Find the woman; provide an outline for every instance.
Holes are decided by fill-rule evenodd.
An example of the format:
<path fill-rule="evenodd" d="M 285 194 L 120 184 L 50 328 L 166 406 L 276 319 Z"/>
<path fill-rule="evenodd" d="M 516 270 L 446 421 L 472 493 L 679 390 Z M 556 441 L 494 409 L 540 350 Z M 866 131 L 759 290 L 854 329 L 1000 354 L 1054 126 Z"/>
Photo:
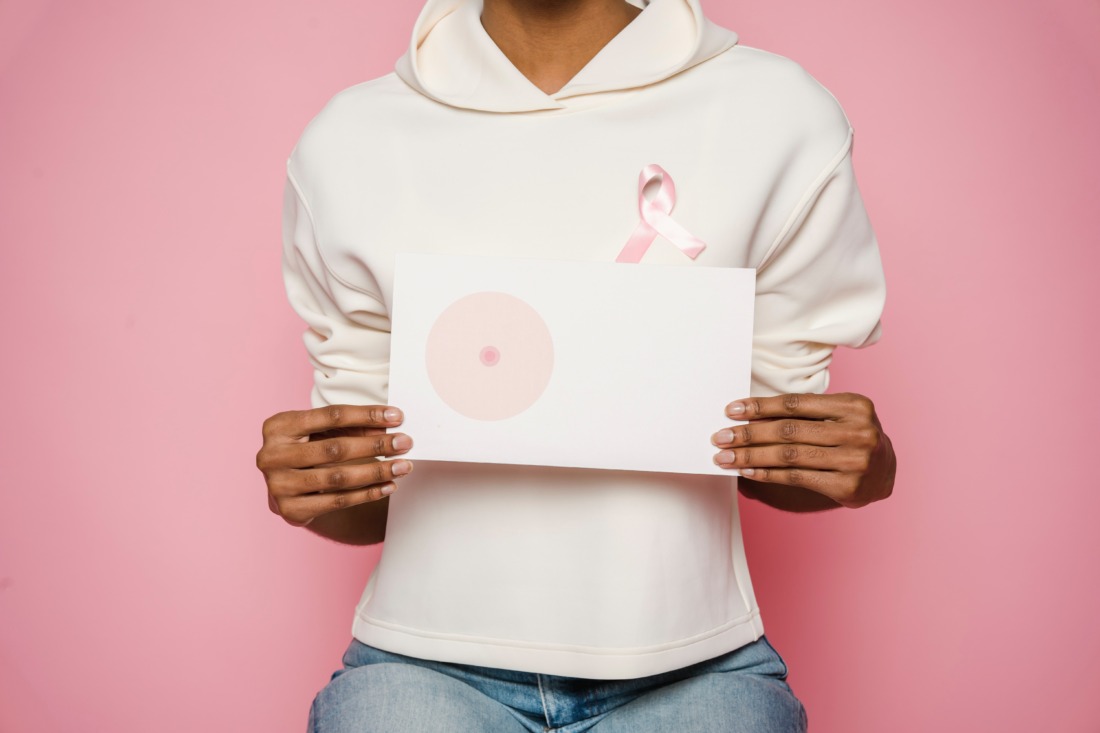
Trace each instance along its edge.
<path fill-rule="evenodd" d="M 638 171 L 656 161 L 676 182 L 675 220 L 707 244 L 692 265 L 757 269 L 752 391 L 720 409 L 746 426 L 714 425 L 715 462 L 742 473 L 738 488 L 749 497 L 792 512 L 861 506 L 890 495 L 896 462 L 870 401 L 859 395 L 824 395 L 833 348 L 866 346 L 878 338 L 884 288 L 878 249 L 852 173 L 850 124 L 834 98 L 792 61 L 738 44 L 736 34 L 707 21 L 696 0 L 653 0 L 644 6 L 601 0 L 428 0 L 394 73 L 343 90 L 311 121 L 288 160 L 284 221 L 284 271 L 290 303 L 309 325 L 304 338 L 316 375 L 311 408 L 269 417 L 257 461 L 268 483 L 270 508 L 290 523 L 343 543 L 386 545 L 357 607 L 344 665 L 316 697 L 310 716 L 311 731 L 793 731 L 805 729 L 806 713 L 786 682 L 787 667 L 765 639 L 744 556 L 733 479 L 724 477 L 443 462 L 412 463 L 401 457 L 416 438 L 399 432 L 401 409 L 385 404 L 394 255 L 401 250 L 611 261 L 637 223 Z M 644 263 L 685 264 L 684 253 L 660 238 L 645 252 Z"/>

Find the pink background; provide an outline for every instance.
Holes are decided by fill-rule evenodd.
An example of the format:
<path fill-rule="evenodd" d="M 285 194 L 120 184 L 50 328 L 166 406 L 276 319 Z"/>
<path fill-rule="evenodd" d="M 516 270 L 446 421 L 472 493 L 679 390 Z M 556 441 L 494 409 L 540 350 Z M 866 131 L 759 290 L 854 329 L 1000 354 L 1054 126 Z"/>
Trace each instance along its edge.
<path fill-rule="evenodd" d="M 308 407 L 309 369 L 300 340 L 302 325 L 286 304 L 279 269 L 279 212 L 284 160 L 308 119 L 339 89 L 389 71 L 404 45 L 420 2 L 249 2 L 238 0 L 55 2 L 11 0 L 0 4 L 0 262 L 3 337 L 0 538 L 0 729 L 5 733 L 83 731 L 302 731 L 311 697 L 327 681 L 349 639 L 352 609 L 378 550 L 343 547 L 290 527 L 269 512 L 255 460 L 262 419 L 277 410 Z M 856 164 L 883 250 L 890 288 L 884 341 L 872 350 L 840 354 L 833 388 L 863 391 L 876 401 L 901 458 L 895 497 L 862 510 L 801 517 L 747 505 L 745 523 L 753 572 L 770 637 L 786 657 L 816 733 L 951 731 L 1096 731 L 1100 721 L 1100 603 L 1095 380 L 1098 249 L 1095 201 L 1100 189 L 1100 8 L 1090 0 L 882 2 L 878 0 L 711 2 L 712 18 L 741 32 L 743 42 L 794 57 L 840 97 L 857 131 Z"/>

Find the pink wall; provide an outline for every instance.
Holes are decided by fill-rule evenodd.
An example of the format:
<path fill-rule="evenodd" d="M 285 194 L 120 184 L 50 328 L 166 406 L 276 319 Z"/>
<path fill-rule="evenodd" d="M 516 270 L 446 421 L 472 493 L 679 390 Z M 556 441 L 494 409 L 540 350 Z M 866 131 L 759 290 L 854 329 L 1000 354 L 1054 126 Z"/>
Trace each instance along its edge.
<path fill-rule="evenodd" d="M 253 464 L 262 417 L 282 409 L 307 407 L 309 375 L 297 320 L 285 302 L 277 259 L 283 161 L 306 122 L 335 91 L 391 69 L 419 8 L 417 2 L 53 2 L 20 0 L 0 4 L 0 307 L 3 344 L 0 536 L 0 732 L 17 733 L 84 731 L 302 731 L 311 696 L 328 678 L 349 638 L 351 612 L 377 551 L 341 547 L 285 525 L 267 511 L 262 481 Z M 711 16 L 741 32 L 743 42 L 794 57 L 838 95 L 857 129 L 856 166 L 882 246 L 890 284 L 885 339 L 870 351 L 841 354 L 833 386 L 872 395 L 899 450 L 901 474 L 894 498 L 880 505 L 822 516 L 790 516 L 754 506 L 745 510 L 750 559 L 770 636 L 787 658 L 816 733 L 960 731 L 1095 731 L 1100 723 L 1100 586 L 1096 573 L 1100 534 L 1091 530 L 1100 507 L 1094 468 L 1098 238 L 1094 202 L 1100 190 L 1100 6 L 1090 0 L 882 2 L 878 0 L 710 2 Z"/>

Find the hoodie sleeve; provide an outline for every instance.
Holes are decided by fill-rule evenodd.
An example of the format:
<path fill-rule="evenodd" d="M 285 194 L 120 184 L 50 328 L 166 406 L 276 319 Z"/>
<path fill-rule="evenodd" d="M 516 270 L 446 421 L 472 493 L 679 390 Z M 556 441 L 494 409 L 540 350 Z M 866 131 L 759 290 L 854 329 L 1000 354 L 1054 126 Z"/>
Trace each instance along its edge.
<path fill-rule="evenodd" d="M 385 404 L 388 387 L 389 347 L 390 332 L 388 312 L 379 296 L 347 285 L 337 279 L 326 266 L 317 245 L 312 213 L 289 166 L 284 189 L 282 228 L 283 244 L 282 269 L 287 296 L 293 309 L 308 325 L 302 337 L 315 374 L 310 403 L 314 408 L 334 404 Z"/>
<path fill-rule="evenodd" d="M 867 347 L 879 339 L 885 295 L 885 284 L 878 246 L 859 191 L 852 166 L 852 132 L 849 127 L 846 142 L 804 196 L 774 244 L 758 266 L 752 374 L 752 395 L 766 396 L 784 393 L 824 393 L 829 383 L 828 369 L 835 346 Z"/>

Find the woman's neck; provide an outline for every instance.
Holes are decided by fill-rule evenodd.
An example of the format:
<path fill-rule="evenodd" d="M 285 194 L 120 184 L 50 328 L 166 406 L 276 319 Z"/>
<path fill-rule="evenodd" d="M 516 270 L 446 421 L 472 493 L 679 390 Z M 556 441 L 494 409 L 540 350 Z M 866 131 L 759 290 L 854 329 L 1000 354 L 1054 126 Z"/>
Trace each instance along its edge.
<path fill-rule="evenodd" d="M 521 73 L 548 95 L 558 91 L 584 67 L 599 51 L 640 13 L 641 9 L 621 0 L 484 0 L 481 22 L 490 37 Z"/>

